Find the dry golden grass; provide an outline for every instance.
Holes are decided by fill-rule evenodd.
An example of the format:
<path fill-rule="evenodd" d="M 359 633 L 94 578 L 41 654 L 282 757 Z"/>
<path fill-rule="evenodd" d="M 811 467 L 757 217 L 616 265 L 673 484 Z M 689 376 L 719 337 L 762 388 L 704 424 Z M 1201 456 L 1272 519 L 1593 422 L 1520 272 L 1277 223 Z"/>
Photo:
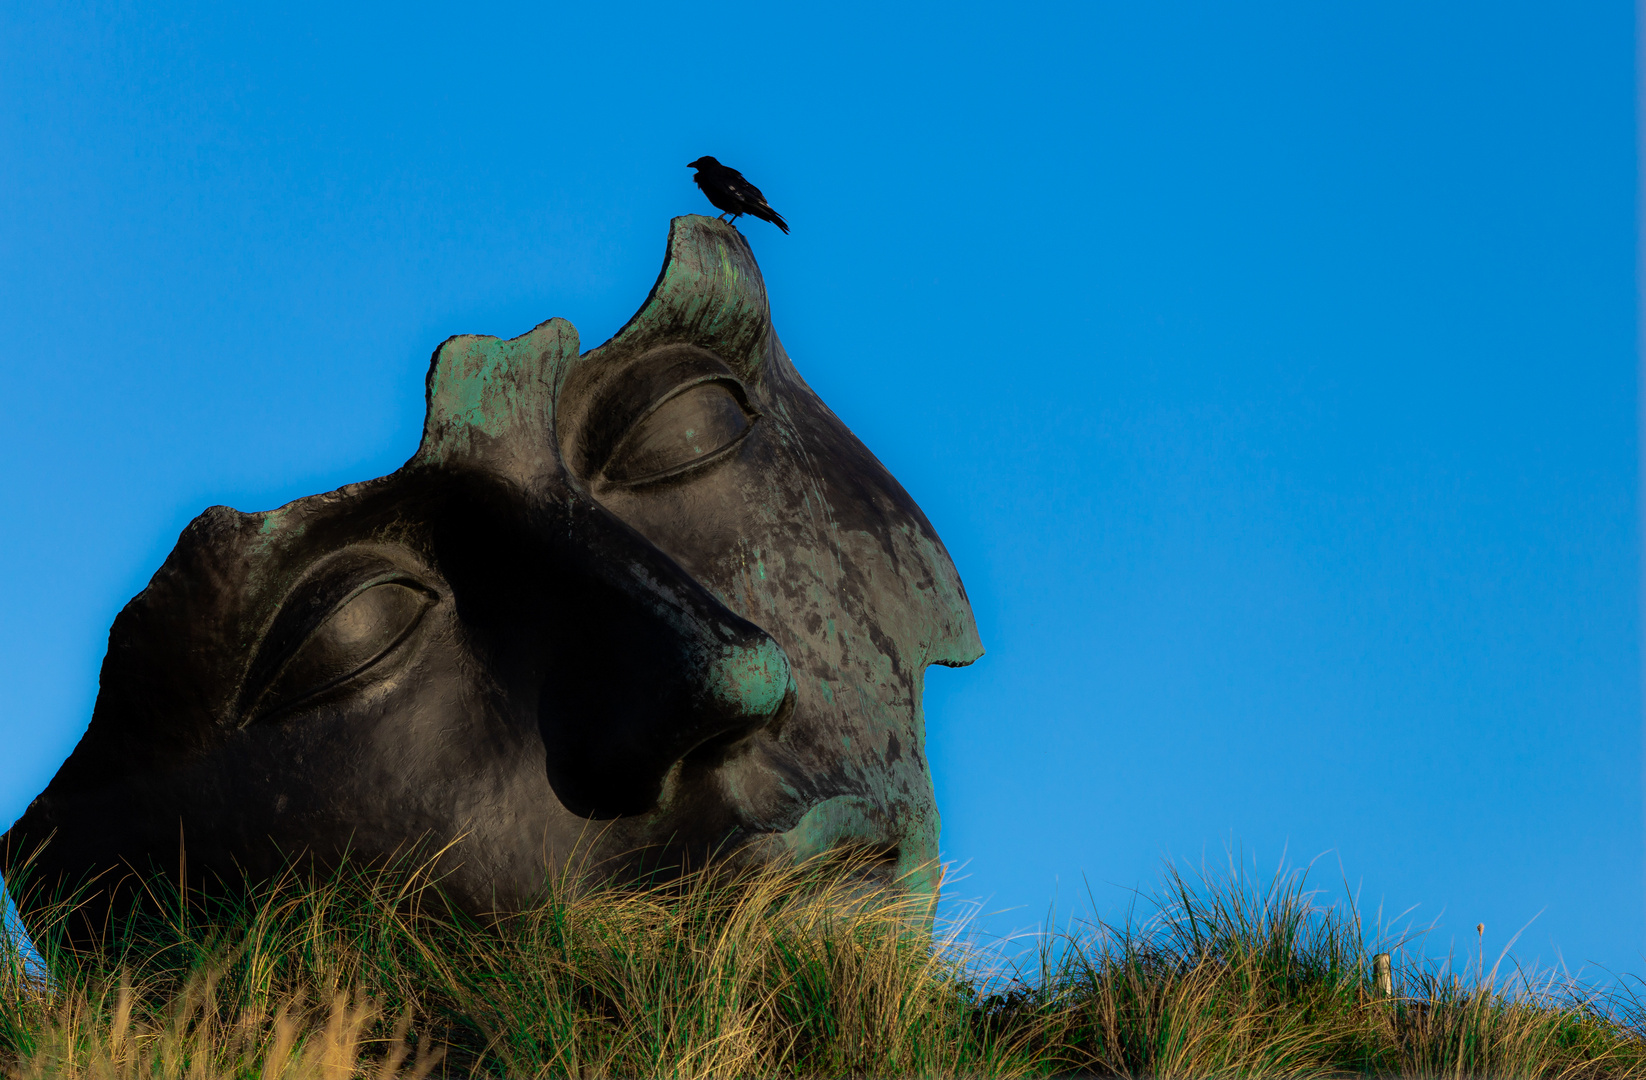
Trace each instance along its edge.
<path fill-rule="evenodd" d="M 34 916 L 33 929 L 52 973 L 48 984 L 32 977 L 15 954 L 0 958 L 0 1076 L 55 1078 L 575 1077 L 1211 1076 L 1646 1077 L 1646 1048 L 1636 1001 L 1556 984 L 1498 986 L 1490 976 L 1454 985 L 1450 972 L 1405 956 L 1392 999 L 1372 992 L 1366 934 L 1352 910 L 1314 906 L 1299 874 L 1257 886 L 1240 876 L 1189 880 L 1172 872 L 1148 920 L 1046 938 L 1034 975 L 986 965 L 951 932 L 934 935 L 924 900 L 866 885 L 862 867 L 838 861 L 727 876 L 707 873 L 652 888 L 556 885 L 537 908 L 481 925 L 451 910 L 431 877 L 413 867 L 344 872 L 317 884 L 296 876 L 226 898 L 183 902 L 163 881 L 150 882 L 149 899 L 95 954 L 75 952 L 63 936 L 69 904 Z"/>
<path fill-rule="evenodd" d="M 1067 1026 L 1053 1034 L 1064 1061 L 1093 1074 L 1162 1077 L 1256 1076 L 1541 1077 L 1646 1077 L 1646 1040 L 1634 1000 L 1624 995 L 1605 997 L 1547 977 L 1539 987 L 1519 977 L 1499 986 L 1493 972 L 1469 982 L 1421 959 L 1414 940 L 1387 942 L 1397 958 L 1394 994 L 1385 998 L 1371 981 L 1374 937 L 1352 907 L 1315 905 L 1302 872 L 1282 873 L 1266 883 L 1253 882 L 1236 869 L 1221 877 L 1187 877 L 1170 868 L 1151 917 L 1139 927 L 1094 925 L 1077 935 L 1058 962 L 1044 966 L 1042 984 L 1055 987 Z"/>

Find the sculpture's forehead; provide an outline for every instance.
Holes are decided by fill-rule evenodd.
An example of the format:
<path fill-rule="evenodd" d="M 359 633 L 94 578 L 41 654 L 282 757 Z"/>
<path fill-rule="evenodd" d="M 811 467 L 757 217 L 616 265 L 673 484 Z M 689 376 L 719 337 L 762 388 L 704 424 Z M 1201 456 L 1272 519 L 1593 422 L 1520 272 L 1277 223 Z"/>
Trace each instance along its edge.
<path fill-rule="evenodd" d="M 947 579 L 960 594 L 958 577 L 924 515 L 879 462 L 811 391 L 793 368 L 773 332 L 765 286 L 747 242 L 736 230 L 712 219 L 687 217 L 673 222 L 664 267 L 640 311 L 606 343 L 583 353 L 575 327 L 554 318 L 513 339 L 479 336 L 454 336 L 437 349 L 427 379 L 428 410 L 421 446 L 403 471 L 489 477 L 530 497 L 570 503 L 590 501 L 592 432 L 611 421 L 613 396 L 644 402 L 667 393 L 667 383 L 716 365 L 738 382 L 761 417 L 758 462 L 710 481 L 634 496 L 609 492 L 598 498 L 676 558 L 690 559 L 700 542 L 761 544 L 762 534 L 780 532 L 785 543 L 805 548 L 881 550 L 889 572 L 919 580 Z M 687 514 L 720 518 L 688 534 L 647 529 L 640 518 Z M 307 505 L 267 527 L 281 531 L 309 527 Z M 944 613 L 969 624 L 969 614 Z"/>
<path fill-rule="evenodd" d="M 206 624 L 226 626 L 249 641 L 289 589 L 332 551 L 363 545 L 432 556 L 428 544 L 431 523 L 451 516 L 454 501 L 535 503 L 599 511 L 581 477 L 576 444 L 611 389 L 634 385 L 643 399 L 647 377 L 674 378 L 694 364 L 716 364 L 742 383 L 763 414 L 766 452 L 756 471 L 731 484 L 649 496 L 652 506 L 624 505 L 621 516 L 675 558 L 694 563 L 694 547 L 744 545 L 757 550 L 778 536 L 795 551 L 861 551 L 855 563 L 865 574 L 891 574 L 917 582 L 946 582 L 941 599 L 898 602 L 918 624 L 939 608 L 938 621 L 970 627 L 969 609 L 952 565 L 927 521 L 900 486 L 799 379 L 772 331 L 766 293 L 758 268 L 741 234 L 710 219 L 686 218 L 674 222 L 664 268 L 642 308 L 610 341 L 581 353 L 576 329 L 554 318 L 513 339 L 471 335 L 451 338 L 437 349 L 427 378 L 427 412 L 421 445 L 406 466 L 390 476 L 295 501 L 275 510 L 250 515 L 215 507 L 191 526 L 152 585 L 133 606 L 176 628 L 178 640 L 197 638 Z M 679 520 L 687 512 L 719 518 L 664 537 L 643 518 Z M 195 643 L 201 655 L 235 652 L 226 640 Z"/>
<path fill-rule="evenodd" d="M 663 270 L 639 312 L 610 341 L 580 356 L 577 330 L 567 321 L 554 318 L 513 339 L 468 335 L 451 338 L 436 351 L 427 383 L 428 410 L 422 443 L 411 464 L 491 468 L 525 481 L 561 471 L 553 460 L 557 429 L 579 426 L 609 381 L 622 379 L 636 358 L 664 346 L 691 346 L 711 353 L 727 365 L 729 372 L 751 386 L 762 387 L 768 359 L 776 352 L 764 283 L 746 241 L 736 231 L 691 218 L 675 221 Z"/>

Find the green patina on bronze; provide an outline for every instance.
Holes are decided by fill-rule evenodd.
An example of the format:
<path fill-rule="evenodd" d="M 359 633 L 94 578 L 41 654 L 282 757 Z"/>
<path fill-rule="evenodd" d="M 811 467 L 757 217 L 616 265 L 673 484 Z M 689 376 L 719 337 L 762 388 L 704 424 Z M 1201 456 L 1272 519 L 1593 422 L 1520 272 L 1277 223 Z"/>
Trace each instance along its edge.
<path fill-rule="evenodd" d="M 464 335 L 448 339 L 436 353 L 426 382 L 427 411 L 422 442 L 413 463 L 441 465 L 506 446 L 514 457 L 543 464 L 552 459 L 551 448 L 541 436 L 553 430 L 554 400 L 558 382 L 578 353 L 579 339 L 575 326 L 557 317 L 540 324 L 524 335 L 506 341 L 492 336 Z"/>

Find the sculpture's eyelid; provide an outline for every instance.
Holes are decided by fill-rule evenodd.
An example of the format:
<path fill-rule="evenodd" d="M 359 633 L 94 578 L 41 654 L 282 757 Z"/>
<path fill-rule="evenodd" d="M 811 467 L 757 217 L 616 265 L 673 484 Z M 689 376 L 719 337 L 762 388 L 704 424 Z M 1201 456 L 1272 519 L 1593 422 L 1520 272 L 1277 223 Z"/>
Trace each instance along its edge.
<path fill-rule="evenodd" d="M 340 609 L 353 599 L 370 588 L 385 584 L 395 584 L 402 585 L 424 594 L 430 602 L 439 600 L 438 593 L 413 576 L 403 571 L 396 569 L 385 571 L 357 581 L 347 592 L 335 599 L 321 616 L 315 620 L 314 626 L 321 625 L 330 614 Z"/>
<path fill-rule="evenodd" d="M 629 427 L 633 428 L 644 422 L 670 401 L 697 387 L 712 383 L 723 385 L 731 391 L 751 423 L 759 419 L 761 414 L 750 405 L 746 389 L 741 381 L 734 376 L 724 373 L 712 372 L 698 375 L 677 384 L 657 397 L 630 421 Z"/>
<path fill-rule="evenodd" d="M 401 585 L 423 594 L 430 603 L 438 601 L 440 595 L 419 580 L 404 571 L 393 569 L 355 579 L 347 585 L 334 590 L 321 590 L 314 599 L 323 598 L 322 602 L 313 604 L 300 634 L 286 636 L 293 638 L 286 643 L 275 672 L 300 648 L 303 643 L 333 615 L 354 599 L 371 588 L 387 584 Z M 282 618 L 276 615 L 276 625 Z"/>
<path fill-rule="evenodd" d="M 658 394 L 643 408 L 635 412 L 604 457 L 599 472 L 604 483 L 620 487 L 632 487 L 660 481 L 694 471 L 726 457 L 749 436 L 762 416 L 750 406 L 745 385 L 721 367 L 680 380 L 663 393 Z M 707 452 L 693 445 L 691 455 L 668 460 L 648 462 L 636 469 L 634 456 L 636 439 L 644 440 L 648 425 L 673 403 L 704 387 L 717 387 L 732 401 L 740 416 L 739 430 L 720 432 L 725 438 Z M 688 429 L 687 436 L 695 434 Z"/>
<path fill-rule="evenodd" d="M 272 710 L 266 708 L 270 692 L 277 687 L 289 666 L 311 639 L 331 618 L 366 591 L 384 585 L 399 585 L 422 595 L 424 608 L 366 666 L 370 666 L 403 643 L 428 610 L 440 600 L 440 593 L 404 570 L 386 568 L 364 574 L 349 575 L 302 591 L 307 595 L 288 598 L 271 622 L 244 680 L 238 712 L 242 726 L 258 716 L 283 710 L 281 703 Z"/>

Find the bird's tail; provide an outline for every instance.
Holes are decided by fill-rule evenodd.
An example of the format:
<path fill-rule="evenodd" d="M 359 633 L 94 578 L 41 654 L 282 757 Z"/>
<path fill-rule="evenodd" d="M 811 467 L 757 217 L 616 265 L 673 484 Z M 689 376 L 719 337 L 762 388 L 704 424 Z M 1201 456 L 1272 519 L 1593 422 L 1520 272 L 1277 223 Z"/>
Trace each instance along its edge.
<path fill-rule="evenodd" d="M 785 234 L 789 234 L 789 228 L 786 222 L 780 214 L 768 206 L 764 206 L 755 212 L 762 218 L 775 225 Z"/>

